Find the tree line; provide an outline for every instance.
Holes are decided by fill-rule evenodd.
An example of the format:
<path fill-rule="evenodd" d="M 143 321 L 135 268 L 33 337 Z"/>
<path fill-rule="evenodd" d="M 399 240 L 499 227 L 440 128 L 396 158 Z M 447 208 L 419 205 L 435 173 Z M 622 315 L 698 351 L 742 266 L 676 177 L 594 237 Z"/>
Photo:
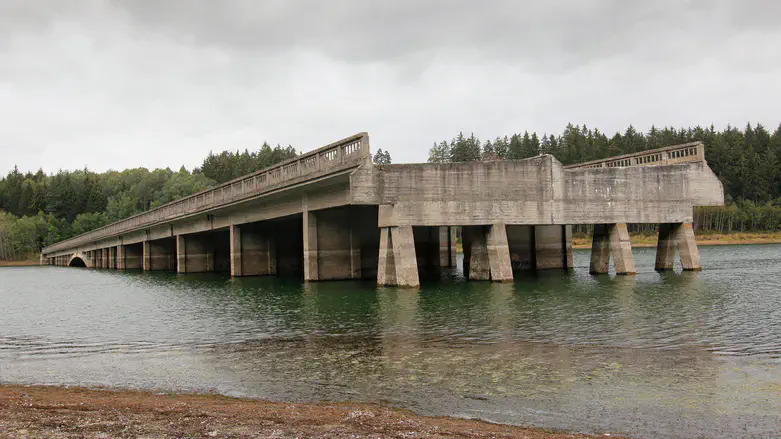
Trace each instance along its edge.
<path fill-rule="evenodd" d="M 702 141 L 705 147 L 706 160 L 724 186 L 726 206 L 722 207 L 702 207 L 695 210 L 695 226 L 702 231 L 732 232 L 737 231 L 774 231 L 781 228 L 781 123 L 772 133 L 760 124 L 752 126 L 749 122 L 743 130 L 730 126 L 718 131 L 712 126 L 705 128 L 699 126 L 691 128 L 653 127 L 646 133 L 637 131 L 633 126 L 609 136 L 595 128 L 568 124 L 561 134 L 541 134 L 524 132 L 482 141 L 472 134 L 468 136 L 462 132 L 450 140 L 434 143 L 429 152 L 429 162 L 440 163 L 486 160 L 521 159 L 549 153 L 565 165 L 573 164 L 695 141 Z M 635 225 L 632 229 L 638 231 L 650 231 L 655 225 Z"/>
<path fill-rule="evenodd" d="M 98 173 L 86 169 L 73 171 L 61 170 L 51 176 L 41 171 L 23 173 L 16 167 L 0 180 L 0 259 L 22 259 L 38 251 L 43 247 L 164 204 L 296 156 L 297 151 L 293 147 L 271 146 L 265 143 L 256 151 L 210 153 L 200 166 L 190 171 L 183 167 L 178 170 L 138 168 Z"/>

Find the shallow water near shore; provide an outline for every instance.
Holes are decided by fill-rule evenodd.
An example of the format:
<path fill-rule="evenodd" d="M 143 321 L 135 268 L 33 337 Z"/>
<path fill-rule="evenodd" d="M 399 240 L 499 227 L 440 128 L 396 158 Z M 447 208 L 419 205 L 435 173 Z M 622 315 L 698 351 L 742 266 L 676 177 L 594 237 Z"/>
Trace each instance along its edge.
<path fill-rule="evenodd" d="M 649 438 L 706 437 L 778 437 L 781 431 L 781 244 L 707 247 L 700 248 L 705 272 L 660 274 L 653 271 L 654 249 L 635 249 L 638 276 L 588 276 L 588 250 L 575 250 L 576 269 L 568 273 L 555 271 L 519 276 L 514 284 L 466 282 L 457 271 L 438 282 L 425 283 L 420 291 L 376 287 L 373 282 L 332 282 L 305 284 L 300 281 L 270 277 L 229 279 L 226 275 L 119 272 L 53 267 L 0 268 L 0 383 L 77 385 L 218 393 L 285 401 L 350 401 L 379 402 L 425 414 L 473 417 L 492 421 L 575 431 L 620 433 Z"/>

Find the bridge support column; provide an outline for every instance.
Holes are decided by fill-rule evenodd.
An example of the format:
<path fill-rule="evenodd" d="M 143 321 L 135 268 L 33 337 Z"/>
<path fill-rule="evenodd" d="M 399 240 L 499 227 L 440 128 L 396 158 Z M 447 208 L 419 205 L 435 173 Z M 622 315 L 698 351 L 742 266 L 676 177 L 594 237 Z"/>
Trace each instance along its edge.
<path fill-rule="evenodd" d="M 317 228 L 317 219 L 316 214 L 305 209 L 303 213 L 303 251 L 304 281 L 312 281 L 319 280 Z"/>
<path fill-rule="evenodd" d="M 394 286 L 415 287 L 420 286 L 413 230 L 411 226 L 401 226 L 397 227 L 381 227 L 377 279 L 378 285 Z"/>
<path fill-rule="evenodd" d="M 242 250 L 241 246 L 242 242 L 242 234 L 241 227 L 237 225 L 231 225 L 229 228 L 230 264 L 231 277 L 238 277 L 243 275 L 242 268 Z"/>
<path fill-rule="evenodd" d="M 151 246 L 151 241 L 143 241 L 142 256 L 142 269 L 145 271 L 152 271 Z"/>
<path fill-rule="evenodd" d="M 655 267 L 657 271 L 673 270 L 674 264 L 675 250 L 677 246 L 681 261 L 684 270 L 698 271 L 702 269 L 698 249 L 696 242 L 693 228 L 691 223 L 669 223 L 665 224 L 660 224 Z"/>
<path fill-rule="evenodd" d="M 506 227 L 504 223 L 497 223 L 488 227 L 487 236 L 487 242 L 488 256 L 490 267 L 490 276 L 492 281 L 497 282 L 511 282 L 514 280 L 513 275 Z"/>
<path fill-rule="evenodd" d="M 572 244 L 572 228 L 568 225 L 535 225 L 534 230 L 535 256 L 535 265 L 538 270 L 545 269 L 565 269 L 573 267 Z"/>
<path fill-rule="evenodd" d="M 465 226 L 462 230 L 465 264 L 465 274 L 471 280 L 490 280 L 498 282 L 513 282 L 513 276 L 506 227 L 502 222 L 488 226 Z"/>
<path fill-rule="evenodd" d="M 126 270 L 126 247 L 121 244 L 116 247 L 116 270 Z"/>
<path fill-rule="evenodd" d="M 176 238 L 177 265 L 177 273 L 186 273 L 186 244 L 184 235 L 177 235 Z"/>
<path fill-rule="evenodd" d="M 462 232 L 464 251 L 464 276 L 471 280 L 490 280 L 490 265 L 488 255 L 488 251 L 486 233 L 483 226 L 463 226 Z"/>
<path fill-rule="evenodd" d="M 631 275 L 636 273 L 628 229 L 626 223 L 619 223 L 615 224 L 595 224 L 592 246 L 590 269 L 590 274 L 602 274 L 608 272 L 610 255 L 612 254 L 613 260 L 616 270 L 616 274 L 623 275 Z"/>
<path fill-rule="evenodd" d="M 116 269 L 116 247 L 110 247 L 109 249 L 108 264 L 108 268 L 111 269 Z"/>

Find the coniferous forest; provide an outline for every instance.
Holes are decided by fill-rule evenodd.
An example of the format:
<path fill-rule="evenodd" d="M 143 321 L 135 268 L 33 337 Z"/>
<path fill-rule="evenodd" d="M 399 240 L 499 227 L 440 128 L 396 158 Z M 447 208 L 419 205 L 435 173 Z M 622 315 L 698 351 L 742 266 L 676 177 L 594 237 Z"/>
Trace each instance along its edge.
<path fill-rule="evenodd" d="M 748 124 L 742 129 L 729 126 L 721 131 L 714 128 L 652 128 L 644 133 L 631 126 L 610 136 L 595 128 L 570 124 L 559 134 L 518 133 L 483 141 L 472 135 L 459 134 L 451 140 L 435 143 L 429 152 L 429 162 L 455 162 L 481 160 L 521 159 L 545 153 L 551 154 L 566 165 L 699 140 L 704 142 L 708 164 L 724 184 L 726 207 L 698 208 L 695 213 L 695 225 L 699 231 L 773 231 L 781 229 L 781 124 L 772 133 L 765 126 Z M 96 173 L 88 170 L 60 171 L 50 176 L 41 171 L 24 173 L 15 168 L 0 180 L 0 259 L 26 258 L 42 247 L 163 204 L 295 156 L 297 152 L 291 147 L 264 145 L 256 152 L 224 152 L 207 156 L 200 167 L 191 172 L 183 167 L 179 170 L 142 168 Z M 374 157 L 377 162 L 390 163 L 388 152 Z M 654 225 L 643 225 L 633 230 L 651 230 Z"/>

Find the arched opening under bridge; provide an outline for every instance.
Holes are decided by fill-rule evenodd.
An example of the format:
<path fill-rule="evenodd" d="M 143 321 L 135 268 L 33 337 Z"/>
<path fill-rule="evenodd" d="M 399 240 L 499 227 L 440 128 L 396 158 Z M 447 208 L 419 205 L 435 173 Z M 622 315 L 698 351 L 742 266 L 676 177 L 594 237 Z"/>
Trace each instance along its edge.
<path fill-rule="evenodd" d="M 70 262 L 68 266 L 73 267 L 85 267 L 87 266 L 83 259 L 79 257 L 73 257 Z"/>

